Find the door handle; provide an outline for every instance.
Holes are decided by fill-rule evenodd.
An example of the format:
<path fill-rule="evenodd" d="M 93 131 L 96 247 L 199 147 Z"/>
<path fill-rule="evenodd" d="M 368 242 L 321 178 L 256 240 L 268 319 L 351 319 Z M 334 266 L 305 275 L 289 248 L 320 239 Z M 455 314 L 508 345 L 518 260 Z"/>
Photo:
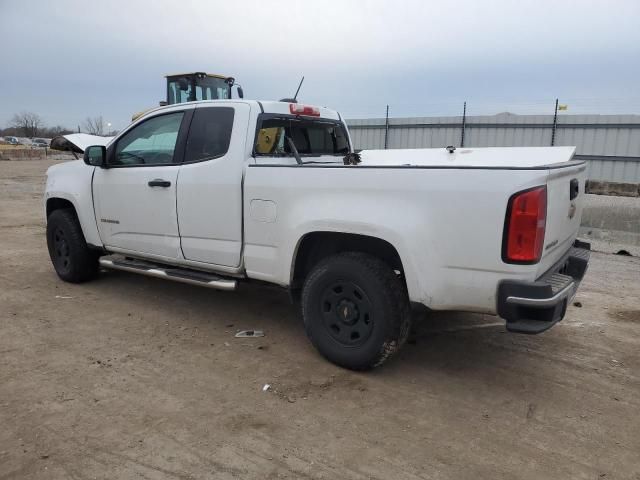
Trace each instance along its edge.
<path fill-rule="evenodd" d="M 578 196 L 579 192 L 579 181 L 576 179 L 572 179 L 570 182 L 570 200 L 572 200 Z"/>
<path fill-rule="evenodd" d="M 171 182 L 161 179 L 155 179 L 148 182 L 148 186 L 153 187 L 163 187 L 165 188 L 171 186 Z"/>

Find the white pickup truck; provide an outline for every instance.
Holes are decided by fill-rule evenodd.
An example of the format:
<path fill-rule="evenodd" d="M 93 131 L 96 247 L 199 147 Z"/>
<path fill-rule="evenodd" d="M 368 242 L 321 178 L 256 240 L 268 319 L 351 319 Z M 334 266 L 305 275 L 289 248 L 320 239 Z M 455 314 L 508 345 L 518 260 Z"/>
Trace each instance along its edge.
<path fill-rule="evenodd" d="M 91 146 L 84 151 L 84 160 L 55 165 L 48 170 L 45 199 L 48 250 L 56 272 L 65 281 L 81 283 L 97 276 L 100 266 L 224 290 L 234 290 L 241 281 L 264 281 L 287 288 L 300 303 L 306 332 L 317 349 L 330 361 L 351 369 L 367 369 L 380 364 L 401 347 L 409 332 L 412 306 L 422 305 L 431 310 L 453 310 L 496 314 L 505 319 L 508 331 L 539 334 L 561 320 L 586 270 L 590 245 L 576 240 L 581 217 L 585 183 L 585 163 L 573 160 L 574 147 L 434 149 L 366 151 L 355 153 L 342 116 L 329 109 L 293 103 L 225 100 L 193 102 L 158 108 L 143 115 L 104 146 Z"/>

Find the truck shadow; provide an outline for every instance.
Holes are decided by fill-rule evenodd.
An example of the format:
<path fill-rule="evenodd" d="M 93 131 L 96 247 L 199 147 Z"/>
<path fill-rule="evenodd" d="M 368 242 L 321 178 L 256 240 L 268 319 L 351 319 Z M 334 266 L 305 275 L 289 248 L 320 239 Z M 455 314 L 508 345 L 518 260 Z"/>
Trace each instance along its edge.
<path fill-rule="evenodd" d="M 299 306 L 292 304 L 285 289 L 262 284 L 243 283 L 237 292 L 224 292 L 130 274 L 123 272 L 110 271 L 103 273 L 95 285 L 117 297 L 132 310 L 148 311 L 156 309 L 162 312 L 162 322 L 169 318 L 188 327 L 196 327 L 202 331 L 209 330 L 211 335 L 220 335 L 220 329 L 226 327 L 231 330 L 258 329 L 266 332 L 268 341 L 279 345 L 274 354 L 279 350 L 290 360 L 314 365 L 328 373 L 345 371 L 326 362 L 309 344 L 304 331 Z M 467 313 L 432 312 L 416 318 L 408 341 L 400 353 L 383 367 L 368 374 L 377 377 L 389 377 L 402 372 L 420 376 L 441 373 L 467 379 L 480 373 L 479 378 L 494 375 L 500 371 L 527 368 L 535 369 L 542 357 L 551 358 L 559 357 L 563 347 L 562 342 L 553 332 L 536 336 L 517 335 L 506 332 L 503 320 L 493 316 Z M 151 322 L 155 320 L 153 315 L 144 315 Z"/>
<path fill-rule="evenodd" d="M 527 335 L 510 333 L 506 330 L 504 320 L 494 316 L 459 312 L 433 312 L 415 320 L 408 343 L 395 359 L 385 369 L 385 374 L 409 373 L 428 382 L 431 377 L 442 375 L 451 380 L 458 380 L 482 389 L 488 386 L 500 387 L 508 384 L 512 388 L 523 387 L 534 388 L 541 378 L 548 375 L 555 376 L 564 368 L 582 368 L 568 353 L 576 345 L 567 345 L 565 332 L 560 331 L 558 327 L 540 335 Z"/>

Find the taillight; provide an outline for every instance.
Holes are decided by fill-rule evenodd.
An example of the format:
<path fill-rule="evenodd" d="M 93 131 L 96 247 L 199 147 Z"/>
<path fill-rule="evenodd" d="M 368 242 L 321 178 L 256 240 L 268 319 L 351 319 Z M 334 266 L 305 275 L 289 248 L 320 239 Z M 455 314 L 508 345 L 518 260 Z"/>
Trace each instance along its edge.
<path fill-rule="evenodd" d="M 545 185 L 513 194 L 509 201 L 506 215 L 502 257 L 506 263 L 522 263 L 526 264 L 537 263 L 541 257 L 544 241 L 546 222 L 547 192 Z"/>
<path fill-rule="evenodd" d="M 297 115 L 312 116 L 320 116 L 319 108 L 311 106 L 289 103 L 290 113 Z"/>

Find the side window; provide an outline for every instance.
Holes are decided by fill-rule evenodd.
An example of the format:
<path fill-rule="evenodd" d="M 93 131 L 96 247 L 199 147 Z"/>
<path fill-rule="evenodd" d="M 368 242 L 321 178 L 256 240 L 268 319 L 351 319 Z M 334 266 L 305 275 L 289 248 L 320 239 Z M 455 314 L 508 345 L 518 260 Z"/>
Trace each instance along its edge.
<path fill-rule="evenodd" d="M 226 154 L 229 148 L 233 124 L 234 114 L 234 109 L 230 107 L 206 107 L 195 109 L 188 136 L 184 162 L 191 162 L 207 160 L 220 157 Z"/>
<path fill-rule="evenodd" d="M 116 147 L 112 165 L 132 166 L 137 165 L 165 165 L 174 163 L 174 151 L 184 112 L 176 112 L 152 118 L 135 127 L 118 140 Z"/>

